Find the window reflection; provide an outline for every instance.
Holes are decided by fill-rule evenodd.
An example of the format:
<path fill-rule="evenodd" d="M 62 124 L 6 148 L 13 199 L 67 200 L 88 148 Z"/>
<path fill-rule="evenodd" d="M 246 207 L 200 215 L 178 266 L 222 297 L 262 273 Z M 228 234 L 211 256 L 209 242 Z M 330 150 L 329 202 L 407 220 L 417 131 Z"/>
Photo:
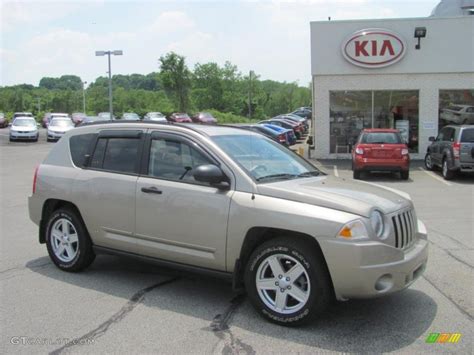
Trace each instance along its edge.
<path fill-rule="evenodd" d="M 464 90 L 439 90 L 439 130 L 446 125 L 474 124 L 474 89 L 468 89 Z"/>

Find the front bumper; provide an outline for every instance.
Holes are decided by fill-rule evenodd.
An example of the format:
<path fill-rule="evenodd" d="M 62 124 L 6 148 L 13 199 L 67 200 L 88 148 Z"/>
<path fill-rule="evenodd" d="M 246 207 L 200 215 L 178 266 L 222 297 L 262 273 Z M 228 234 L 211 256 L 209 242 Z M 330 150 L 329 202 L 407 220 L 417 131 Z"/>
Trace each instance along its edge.
<path fill-rule="evenodd" d="M 56 132 L 48 131 L 47 134 L 47 138 L 50 140 L 58 140 L 66 133 L 64 132 Z"/>
<path fill-rule="evenodd" d="M 396 159 L 383 159 L 363 158 L 357 155 L 353 161 L 353 165 L 354 169 L 358 170 L 367 171 L 409 171 L 410 160 L 408 158 Z"/>
<path fill-rule="evenodd" d="M 10 138 L 14 140 L 35 140 L 37 139 L 39 135 L 38 131 L 25 132 L 11 131 L 10 132 Z"/>
<path fill-rule="evenodd" d="M 383 243 L 374 241 L 348 241 L 336 239 L 332 240 L 321 240 L 320 245 L 326 260 L 333 284 L 337 300 L 378 297 L 405 289 L 415 281 L 422 274 L 425 269 L 428 257 L 428 245 L 426 228 L 422 222 L 418 220 L 418 230 L 415 243 L 406 249 L 399 249 Z"/>

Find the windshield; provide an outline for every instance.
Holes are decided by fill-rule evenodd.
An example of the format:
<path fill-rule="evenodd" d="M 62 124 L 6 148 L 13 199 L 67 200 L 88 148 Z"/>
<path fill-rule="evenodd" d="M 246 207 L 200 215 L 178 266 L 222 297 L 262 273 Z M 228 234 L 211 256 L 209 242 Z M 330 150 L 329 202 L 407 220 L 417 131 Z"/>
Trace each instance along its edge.
<path fill-rule="evenodd" d="M 74 125 L 70 119 L 58 119 L 56 118 L 52 120 L 51 121 L 49 125 L 49 126 L 53 126 L 64 127 L 74 126 Z"/>
<path fill-rule="evenodd" d="M 14 121 L 13 125 L 18 126 L 36 126 L 36 122 L 32 119 L 24 118 L 26 119 L 18 118 Z"/>
<path fill-rule="evenodd" d="M 231 157 L 235 161 L 246 170 L 249 175 L 259 182 L 270 182 L 274 181 L 316 176 L 321 174 L 315 167 L 291 151 L 280 145 L 260 135 L 224 135 L 212 137 L 213 141 Z"/>
<path fill-rule="evenodd" d="M 360 143 L 367 144 L 401 144 L 401 139 L 399 134 L 394 132 L 373 132 L 371 133 L 365 133 L 362 137 Z"/>

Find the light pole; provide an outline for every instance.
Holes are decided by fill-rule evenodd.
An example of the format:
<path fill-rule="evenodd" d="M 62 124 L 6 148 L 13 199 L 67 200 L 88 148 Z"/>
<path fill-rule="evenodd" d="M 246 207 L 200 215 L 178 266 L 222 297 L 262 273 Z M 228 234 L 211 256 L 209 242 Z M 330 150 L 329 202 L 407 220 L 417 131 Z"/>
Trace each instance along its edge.
<path fill-rule="evenodd" d="M 82 84 L 83 88 L 82 89 L 83 93 L 83 113 L 86 114 L 86 105 L 85 90 L 85 86 L 87 83 L 85 80 Z"/>
<path fill-rule="evenodd" d="M 121 50 L 115 50 L 113 51 L 96 51 L 95 54 L 97 56 L 102 56 L 107 55 L 108 57 L 108 66 L 109 86 L 109 108 L 110 118 L 112 121 L 113 117 L 113 113 L 112 94 L 112 85 L 111 64 L 111 55 L 123 55 L 123 51 Z"/>
<path fill-rule="evenodd" d="M 252 70 L 250 70 L 249 73 L 249 83 L 248 100 L 248 115 L 249 119 L 251 119 L 252 113 L 252 108 L 251 104 L 252 96 L 251 98 L 252 92 L 251 94 L 252 88 Z"/>

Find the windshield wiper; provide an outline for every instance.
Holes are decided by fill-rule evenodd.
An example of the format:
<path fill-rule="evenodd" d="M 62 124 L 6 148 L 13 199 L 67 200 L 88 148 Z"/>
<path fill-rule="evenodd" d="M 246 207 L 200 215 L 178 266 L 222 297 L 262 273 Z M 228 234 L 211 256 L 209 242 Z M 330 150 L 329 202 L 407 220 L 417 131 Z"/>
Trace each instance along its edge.
<path fill-rule="evenodd" d="M 257 178 L 255 179 L 258 181 L 260 181 L 270 179 L 287 178 L 294 178 L 298 176 L 299 175 L 285 173 L 283 174 L 276 174 L 268 175 Z"/>
<path fill-rule="evenodd" d="M 305 177 L 318 176 L 322 174 L 320 173 L 322 172 L 314 170 L 316 171 L 310 171 L 297 175 L 297 177 Z"/>

